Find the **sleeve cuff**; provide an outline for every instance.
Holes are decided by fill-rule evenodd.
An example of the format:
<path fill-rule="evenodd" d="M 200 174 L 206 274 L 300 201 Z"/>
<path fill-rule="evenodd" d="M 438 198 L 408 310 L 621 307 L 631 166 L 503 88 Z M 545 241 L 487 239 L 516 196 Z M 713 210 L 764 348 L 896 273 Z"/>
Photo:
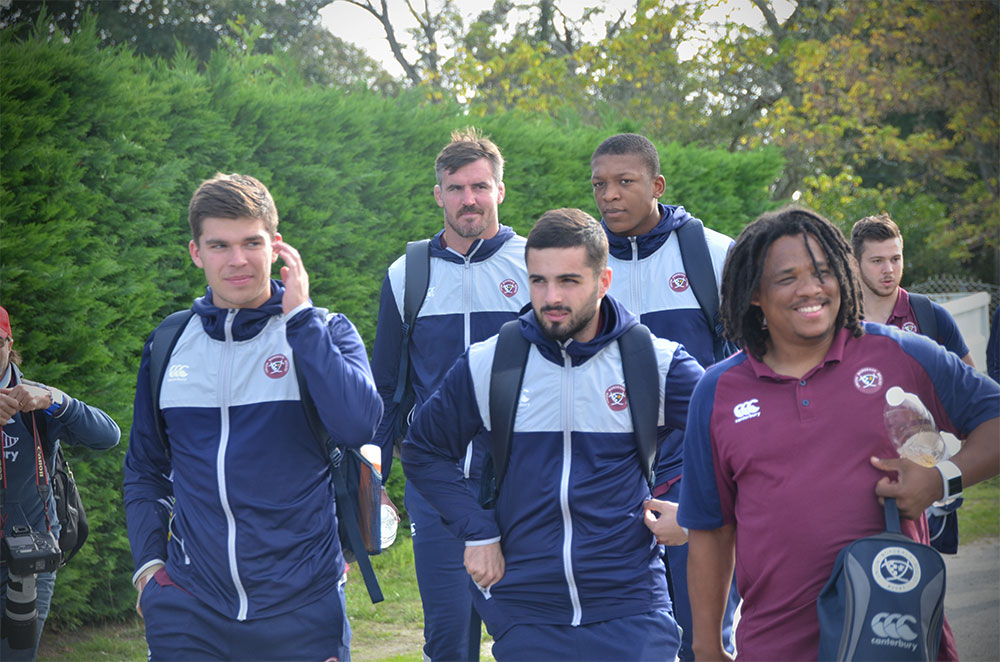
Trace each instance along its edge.
<path fill-rule="evenodd" d="M 493 538 L 485 540 L 469 540 L 465 541 L 465 546 L 468 547 L 483 546 L 495 543 L 500 542 L 501 538 L 502 537 L 498 536 Z"/>
<path fill-rule="evenodd" d="M 138 581 L 145 571 L 157 564 L 165 566 L 165 561 L 156 557 L 142 565 L 134 574 L 132 578 L 132 583 L 135 588 Z"/>
<path fill-rule="evenodd" d="M 306 301 L 295 308 L 286 315 L 286 318 L 291 319 L 300 312 L 305 309 L 311 308 L 313 307 L 312 302 Z"/>

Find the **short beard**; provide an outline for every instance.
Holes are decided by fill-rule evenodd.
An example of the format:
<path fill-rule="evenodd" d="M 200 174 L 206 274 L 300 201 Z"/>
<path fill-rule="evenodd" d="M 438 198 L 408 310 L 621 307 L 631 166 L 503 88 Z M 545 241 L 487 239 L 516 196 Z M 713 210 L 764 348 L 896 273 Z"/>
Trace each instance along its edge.
<path fill-rule="evenodd" d="M 549 310 L 568 310 L 563 307 L 545 307 L 536 312 L 536 317 L 542 330 L 544 335 L 551 340 L 562 343 L 575 335 L 587 326 L 597 313 L 596 309 L 588 316 L 584 318 L 576 318 L 571 315 L 567 323 L 561 326 L 560 330 L 556 330 L 552 325 L 547 326 L 540 313 Z"/>

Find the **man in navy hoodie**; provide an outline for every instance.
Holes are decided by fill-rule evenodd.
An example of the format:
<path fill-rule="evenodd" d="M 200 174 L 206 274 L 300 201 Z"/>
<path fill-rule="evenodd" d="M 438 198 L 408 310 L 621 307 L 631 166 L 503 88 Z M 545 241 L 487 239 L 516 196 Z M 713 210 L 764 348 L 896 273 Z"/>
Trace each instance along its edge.
<path fill-rule="evenodd" d="M 301 370 L 322 422 L 336 444 L 357 447 L 371 440 L 382 412 L 361 337 L 347 318 L 313 306 L 309 299 L 309 281 L 299 253 L 277 234 L 278 213 L 266 187 L 251 176 L 218 174 L 201 185 L 189 203 L 190 257 L 205 273 L 208 286 L 169 356 L 158 403 L 150 393 L 150 340 L 144 348 L 138 376 L 133 421 L 125 464 L 124 498 L 139 600 L 152 660 L 350 659 L 350 635 L 341 580 L 345 565 L 338 536 L 337 515 L 328 457 L 309 427 L 295 371 Z M 281 258 L 281 281 L 270 279 L 271 265 Z M 162 443 L 157 433 L 156 417 L 161 415 L 168 444 Z"/>
<path fill-rule="evenodd" d="M 661 553 L 643 519 L 649 488 L 642 470 L 624 387 L 624 375 L 617 339 L 639 321 L 620 304 L 606 295 L 612 278 L 607 263 L 607 241 L 599 223 L 578 209 L 560 209 L 545 213 L 530 232 L 525 248 L 532 308 L 518 319 L 520 333 L 531 344 L 517 407 L 507 469 L 493 509 L 484 509 L 464 485 L 456 460 L 465 453 L 466 440 L 489 429 L 489 384 L 497 337 L 472 345 L 450 370 L 442 384 L 417 413 L 403 444 L 402 459 L 407 475 L 464 545 L 464 559 L 477 609 L 495 640 L 492 653 L 499 660 L 617 660 L 676 659 L 681 634 L 672 616 Z M 678 343 L 653 338 L 662 385 L 658 430 L 684 427 L 688 399 L 703 370 Z"/>
<path fill-rule="evenodd" d="M 657 336 L 681 343 L 705 368 L 735 350 L 722 339 L 720 323 L 709 323 L 701 308 L 690 281 L 692 255 L 684 254 L 679 237 L 680 229 L 696 219 L 682 207 L 659 204 L 666 187 L 656 148 L 644 135 L 619 134 L 602 141 L 591 158 L 591 185 L 610 247 L 609 265 L 616 274 L 609 293 L 621 302 Z M 669 442 L 662 445 L 656 468 L 655 498 L 649 501 L 647 523 L 666 548 L 668 574 L 675 615 L 685 633 L 679 659 L 691 661 L 691 619 L 686 577 L 687 535 L 675 522 L 682 474 L 682 431 L 672 430 Z M 706 227 L 696 234 L 701 234 L 711 263 L 705 271 L 715 276 L 710 288 L 718 295 L 724 261 L 733 239 Z M 722 637 L 728 642 L 738 598 L 734 584 L 731 590 Z"/>

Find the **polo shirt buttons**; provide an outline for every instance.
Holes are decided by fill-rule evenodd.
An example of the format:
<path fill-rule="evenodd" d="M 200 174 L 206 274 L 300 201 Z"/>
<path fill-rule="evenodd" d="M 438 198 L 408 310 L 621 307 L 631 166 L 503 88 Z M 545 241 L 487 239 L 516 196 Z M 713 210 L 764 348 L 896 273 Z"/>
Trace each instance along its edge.
<path fill-rule="evenodd" d="M 810 401 L 807 399 L 803 400 L 802 401 L 803 406 L 808 406 L 810 405 Z"/>
<path fill-rule="evenodd" d="M 801 380 L 800 383 L 801 386 L 806 386 L 807 384 L 806 380 Z"/>

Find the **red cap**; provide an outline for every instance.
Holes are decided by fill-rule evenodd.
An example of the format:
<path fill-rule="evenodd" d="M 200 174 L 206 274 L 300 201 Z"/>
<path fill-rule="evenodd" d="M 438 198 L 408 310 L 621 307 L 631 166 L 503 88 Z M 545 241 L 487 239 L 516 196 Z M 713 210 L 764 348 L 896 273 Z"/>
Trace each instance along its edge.
<path fill-rule="evenodd" d="M 3 331 L 7 337 L 13 339 L 13 336 L 10 323 L 9 316 L 5 308 L 0 305 L 0 331 Z"/>

